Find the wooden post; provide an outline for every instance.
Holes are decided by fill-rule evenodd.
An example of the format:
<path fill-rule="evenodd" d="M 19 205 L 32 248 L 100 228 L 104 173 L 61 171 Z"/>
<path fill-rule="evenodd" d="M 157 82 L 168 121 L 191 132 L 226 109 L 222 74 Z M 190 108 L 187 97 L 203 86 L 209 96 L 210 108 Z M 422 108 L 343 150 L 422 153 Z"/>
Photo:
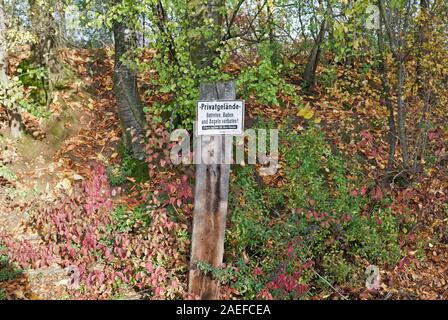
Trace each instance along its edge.
<path fill-rule="evenodd" d="M 202 261 L 219 268 L 222 264 L 224 249 L 224 242 L 226 218 L 228 203 L 228 196 L 230 165 L 227 161 L 232 145 L 232 139 L 225 139 L 224 135 L 212 136 L 202 136 L 198 137 L 195 132 L 196 146 L 196 157 L 201 157 L 202 161 L 196 167 L 195 202 L 194 206 L 193 227 L 189 279 L 189 292 L 197 295 L 202 299 L 210 300 L 219 299 L 219 283 L 209 275 L 205 275 L 197 267 L 197 262 Z M 229 100 L 235 100 L 235 83 L 232 81 L 215 83 L 201 84 L 200 89 L 200 100 L 206 101 Z"/>

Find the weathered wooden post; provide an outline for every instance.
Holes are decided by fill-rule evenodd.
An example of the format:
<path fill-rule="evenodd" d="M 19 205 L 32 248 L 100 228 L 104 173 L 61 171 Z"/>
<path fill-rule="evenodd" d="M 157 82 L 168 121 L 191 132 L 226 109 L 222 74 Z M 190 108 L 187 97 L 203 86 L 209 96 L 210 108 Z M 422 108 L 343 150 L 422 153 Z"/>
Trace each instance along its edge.
<path fill-rule="evenodd" d="M 234 81 L 204 84 L 200 85 L 200 101 L 198 105 L 197 125 L 195 127 L 195 147 L 196 178 L 191 255 L 189 278 L 189 292 L 197 295 L 202 299 L 219 299 L 219 285 L 210 275 L 206 275 L 196 266 L 199 261 L 205 262 L 215 267 L 220 267 L 223 261 L 225 228 L 228 202 L 228 197 L 231 149 L 233 145 L 231 135 L 242 133 L 244 106 L 242 101 L 230 101 L 235 99 L 235 85 Z"/>

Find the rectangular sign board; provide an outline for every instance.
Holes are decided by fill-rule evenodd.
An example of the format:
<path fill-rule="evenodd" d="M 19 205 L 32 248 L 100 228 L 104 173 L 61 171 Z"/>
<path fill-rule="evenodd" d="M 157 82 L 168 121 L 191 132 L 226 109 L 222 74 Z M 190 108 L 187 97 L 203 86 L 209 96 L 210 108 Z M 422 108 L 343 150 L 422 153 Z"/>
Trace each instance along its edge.
<path fill-rule="evenodd" d="M 227 101 L 224 100 L 220 101 L 198 101 L 197 106 L 197 136 L 208 135 L 242 135 L 244 130 L 244 101 L 240 100 Z"/>

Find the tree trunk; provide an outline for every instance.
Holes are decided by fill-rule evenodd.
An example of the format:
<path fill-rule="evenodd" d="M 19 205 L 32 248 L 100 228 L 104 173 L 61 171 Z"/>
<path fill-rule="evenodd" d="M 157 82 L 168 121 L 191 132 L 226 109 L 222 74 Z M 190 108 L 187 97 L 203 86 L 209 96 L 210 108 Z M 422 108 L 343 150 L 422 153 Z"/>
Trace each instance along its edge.
<path fill-rule="evenodd" d="M 409 153 L 406 129 L 406 102 L 403 98 L 406 75 L 405 62 L 404 43 L 406 37 L 407 23 L 408 23 L 407 16 L 398 36 L 398 39 L 395 38 L 392 27 L 386 14 L 385 6 L 383 0 L 378 0 L 379 10 L 380 8 L 380 14 L 388 35 L 390 46 L 398 68 L 398 81 L 396 86 L 397 114 L 398 137 L 399 137 L 404 169 L 409 169 Z"/>
<path fill-rule="evenodd" d="M 8 69 L 7 46 L 6 31 L 7 31 L 5 22 L 6 20 L 6 16 L 5 12 L 4 1 L 0 0 L 0 86 L 5 87 L 9 86 Z M 21 138 L 21 116 L 19 110 L 17 110 L 17 106 L 5 106 L 7 110 L 10 117 L 10 130 L 12 138 Z"/>
<path fill-rule="evenodd" d="M 307 91 L 313 91 L 315 83 L 315 76 L 320 57 L 321 47 L 325 34 L 327 26 L 327 22 L 325 18 L 321 24 L 318 36 L 315 40 L 313 47 L 309 56 L 307 64 L 303 75 L 304 87 Z"/>
<path fill-rule="evenodd" d="M 404 90 L 405 74 L 404 57 L 400 53 L 399 63 L 397 91 L 396 95 L 397 97 L 398 110 L 397 111 L 398 128 L 398 132 L 400 140 L 401 152 L 402 150 L 403 164 L 404 168 L 408 168 L 409 162 L 408 144 L 406 130 L 406 113 L 405 102 L 403 98 Z"/>
<path fill-rule="evenodd" d="M 423 59 L 429 54 L 426 44 L 428 40 L 428 26 L 430 23 L 429 8 L 429 4 L 428 0 L 420 0 L 420 18 L 418 26 L 417 38 L 418 48 L 416 56 L 415 83 L 420 101 L 424 104 L 421 121 L 419 127 L 420 131 L 415 148 L 413 167 L 414 172 L 418 164 L 418 160 L 423 161 L 425 156 L 425 152 L 427 143 L 427 135 L 429 128 L 429 122 L 428 118 L 430 114 L 431 106 L 433 98 L 433 92 L 427 84 L 428 78 L 425 74 L 425 70 L 422 66 Z"/>
<path fill-rule="evenodd" d="M 167 47 L 169 52 L 168 57 L 172 63 L 176 64 L 178 63 L 176 54 L 175 45 L 175 41 L 172 34 L 167 30 L 166 23 L 168 22 L 165 10 L 162 2 L 159 0 L 153 5 L 152 10 L 153 14 L 156 20 L 156 24 L 158 29 L 164 36 L 163 41 L 163 45 Z"/>
<path fill-rule="evenodd" d="M 197 68 L 201 69 L 212 65 L 213 61 L 217 54 L 217 49 L 220 45 L 219 40 L 222 39 L 221 30 L 224 21 L 223 16 L 220 10 L 224 5 L 224 0 L 209 0 L 205 1 L 197 0 L 188 1 L 190 16 L 189 15 L 190 27 L 192 30 L 203 27 L 204 23 L 204 19 L 209 18 L 213 20 L 213 26 L 216 28 L 208 36 L 204 35 L 204 32 L 192 32 L 189 41 L 191 43 L 190 54 L 191 59 Z"/>
<path fill-rule="evenodd" d="M 66 7 L 63 0 L 57 0 L 57 6 L 58 16 L 59 20 L 57 25 L 58 29 L 58 38 L 59 46 L 64 48 L 67 44 L 67 29 L 65 11 L 66 11 Z"/>
<path fill-rule="evenodd" d="M 0 84 L 3 85 L 7 84 L 8 80 L 7 72 L 8 66 L 7 57 L 6 34 L 6 26 L 5 22 L 6 18 L 3 0 L 0 0 Z"/>
<path fill-rule="evenodd" d="M 387 76 L 387 71 L 385 63 L 385 54 L 384 39 L 381 25 L 378 31 L 378 45 L 380 53 L 380 61 L 379 66 L 381 77 L 381 81 L 383 89 L 383 95 L 388 112 L 389 113 L 388 118 L 389 134 L 388 132 L 389 151 L 389 155 L 387 167 L 387 171 L 392 171 L 394 167 L 396 144 L 396 128 L 393 103 L 390 98 L 390 85 Z"/>
<path fill-rule="evenodd" d="M 125 149 L 132 153 L 137 158 L 142 159 L 145 154 L 144 146 L 145 120 L 145 116 L 143 110 L 143 105 L 138 94 L 137 83 L 137 73 L 129 67 L 125 60 L 129 55 L 135 42 L 135 33 L 130 30 L 123 22 L 114 21 L 113 26 L 115 45 L 114 90 L 117 102 L 118 113 L 122 130 L 122 136 Z"/>
<path fill-rule="evenodd" d="M 50 93 L 54 87 L 63 77 L 63 65 L 57 50 L 61 41 L 61 39 L 57 24 L 53 17 L 52 12 L 58 9 L 53 7 L 51 2 L 47 0 L 28 0 L 30 12 L 29 13 L 31 23 L 33 30 L 36 35 L 38 40 L 33 46 L 34 59 L 39 66 L 46 69 L 48 72 Z M 51 99 L 46 103 L 49 104 Z"/>
<path fill-rule="evenodd" d="M 280 46 L 276 38 L 274 26 L 274 18 L 271 7 L 270 6 L 268 1 L 266 5 L 267 13 L 268 34 L 269 38 L 269 44 L 271 52 L 271 62 L 274 67 L 278 66 L 281 61 Z"/>
<path fill-rule="evenodd" d="M 418 26 L 417 38 L 418 48 L 416 56 L 416 83 L 418 90 L 419 97 L 422 98 L 424 95 L 424 75 L 422 74 L 421 65 L 422 60 L 428 52 L 425 49 L 425 44 L 427 40 L 426 37 L 428 20 L 429 18 L 428 14 L 429 6 L 427 0 L 420 0 L 420 19 Z"/>

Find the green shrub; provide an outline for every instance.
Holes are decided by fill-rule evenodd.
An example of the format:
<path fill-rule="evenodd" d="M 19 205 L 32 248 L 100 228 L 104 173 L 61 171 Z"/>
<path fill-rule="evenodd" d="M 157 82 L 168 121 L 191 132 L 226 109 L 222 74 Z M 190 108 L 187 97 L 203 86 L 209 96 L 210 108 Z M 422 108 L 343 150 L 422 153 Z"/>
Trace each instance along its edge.
<path fill-rule="evenodd" d="M 238 77 L 238 83 L 239 91 L 243 96 L 247 98 L 254 94 L 258 102 L 268 105 L 279 105 L 280 103 L 277 97 L 280 91 L 284 91 L 287 95 L 294 96 L 295 94 L 293 86 L 286 84 L 282 77 L 281 72 L 282 65 L 274 65 L 272 61 L 274 53 L 269 45 L 261 44 L 258 49 L 260 60 L 258 65 L 249 67 L 243 70 Z"/>
<path fill-rule="evenodd" d="M 122 158 L 122 163 L 118 164 L 109 165 L 106 170 L 110 185 L 113 186 L 118 186 L 122 185 L 127 181 L 127 177 L 135 178 L 136 182 L 141 182 L 145 181 L 149 179 L 148 167 L 145 161 L 140 160 L 135 158 L 130 154 L 126 152 L 121 150 Z"/>
<path fill-rule="evenodd" d="M 18 76 L 19 81 L 23 86 L 31 89 L 28 99 L 26 99 L 30 101 L 30 106 L 34 106 L 34 108 L 30 108 L 30 113 L 34 114 L 43 112 L 39 106 L 46 106 L 49 101 L 49 82 L 48 73 L 46 69 L 38 66 L 30 60 L 23 60 L 19 65 L 17 70 Z"/>
<path fill-rule="evenodd" d="M 288 206 L 290 210 L 300 212 L 305 219 L 307 225 L 306 230 L 313 230 L 312 235 L 307 231 L 301 236 L 308 237 L 307 244 L 312 259 L 318 261 L 322 260 L 327 274 L 337 282 L 342 283 L 347 280 L 351 268 L 361 271 L 360 258 L 366 259 L 370 264 L 389 265 L 395 265 L 402 255 L 398 241 L 399 228 L 397 219 L 385 203 L 377 204 L 371 208 L 371 212 L 365 213 L 364 209 L 370 201 L 368 194 L 362 194 L 361 189 L 366 187 L 360 185 L 361 177 L 341 155 L 333 154 L 322 133 L 312 128 L 302 135 L 288 134 L 284 136 L 285 141 L 282 152 L 285 156 L 287 183 L 285 188 L 288 196 Z M 330 251 L 335 260 L 333 266 L 329 257 Z"/>
<path fill-rule="evenodd" d="M 293 276 L 298 285 L 308 285 L 316 290 L 328 290 L 328 283 L 337 284 L 349 283 L 355 286 L 363 286 L 365 262 L 377 265 L 381 268 L 396 265 L 402 255 L 398 239 L 399 226 L 396 218 L 388 206 L 386 200 L 372 202 L 365 188 L 367 183 L 357 172 L 355 164 L 334 153 L 319 130 L 312 128 L 301 134 L 296 133 L 287 127 L 280 135 L 280 152 L 284 161 L 284 182 L 278 189 L 264 185 L 256 179 L 253 166 L 235 168 L 235 179 L 231 186 L 229 205 L 229 223 L 226 236 L 226 252 L 225 263 L 238 269 L 231 281 L 227 276 L 226 281 L 246 298 L 256 298 L 260 291 L 269 288 L 271 295 L 283 298 L 298 298 L 306 296 L 291 292 L 278 291 L 278 274 L 283 274 L 283 280 Z M 319 276 L 305 268 L 311 260 Z M 260 268 L 262 272 L 259 276 L 254 275 L 254 268 Z"/>
<path fill-rule="evenodd" d="M 112 165 L 109 165 L 106 170 L 110 185 L 113 186 L 118 186 L 124 184 L 126 181 L 126 175 L 125 170 L 124 170 L 122 165 L 116 164 Z"/>
<path fill-rule="evenodd" d="M 37 117 L 47 118 L 50 114 L 47 107 L 49 100 L 48 77 L 46 70 L 38 67 L 26 59 L 19 64 L 17 70 L 18 75 L 13 76 L 7 84 L 8 85 L 0 85 L 0 99 L 5 107 L 10 110 L 17 110 L 21 112 L 25 111 Z"/>
<path fill-rule="evenodd" d="M 256 184 L 252 170 L 250 166 L 241 168 L 235 182 L 235 189 L 233 189 L 233 195 L 229 200 L 229 205 L 231 209 L 230 221 L 233 227 L 228 230 L 228 236 L 229 242 L 233 243 L 234 247 L 229 251 L 237 257 L 239 257 L 244 253 L 251 255 L 256 255 L 265 250 L 264 244 L 270 237 L 271 230 L 266 227 L 269 222 L 269 213 L 264 203 L 259 200 L 263 198 L 259 187 Z"/>
<path fill-rule="evenodd" d="M 109 227 L 111 231 L 120 233 L 131 232 L 137 233 L 142 231 L 144 232 L 150 226 L 151 220 L 145 205 L 142 205 L 137 207 L 130 210 L 125 206 L 119 206 L 112 211 L 111 216 L 112 223 Z"/>
<path fill-rule="evenodd" d="M 16 176 L 14 172 L 8 167 L 0 164 L 0 177 L 2 177 L 9 181 L 12 181 L 16 180 Z"/>
<path fill-rule="evenodd" d="M 322 72 L 320 76 L 320 80 L 326 89 L 327 88 L 333 88 L 334 85 L 337 79 L 337 69 L 335 65 L 331 65 L 324 68 L 323 68 Z"/>
<path fill-rule="evenodd" d="M 0 300 L 7 300 L 8 298 L 4 289 L 2 288 L 0 288 Z"/>
<path fill-rule="evenodd" d="M 0 283 L 9 281 L 14 279 L 20 275 L 21 275 L 22 271 L 17 269 L 12 266 L 11 265 L 8 256 L 2 252 L 5 250 L 5 246 L 4 246 L 0 244 Z M 6 292 L 3 288 L 0 288 L 0 300 L 5 300 L 8 298 Z"/>

